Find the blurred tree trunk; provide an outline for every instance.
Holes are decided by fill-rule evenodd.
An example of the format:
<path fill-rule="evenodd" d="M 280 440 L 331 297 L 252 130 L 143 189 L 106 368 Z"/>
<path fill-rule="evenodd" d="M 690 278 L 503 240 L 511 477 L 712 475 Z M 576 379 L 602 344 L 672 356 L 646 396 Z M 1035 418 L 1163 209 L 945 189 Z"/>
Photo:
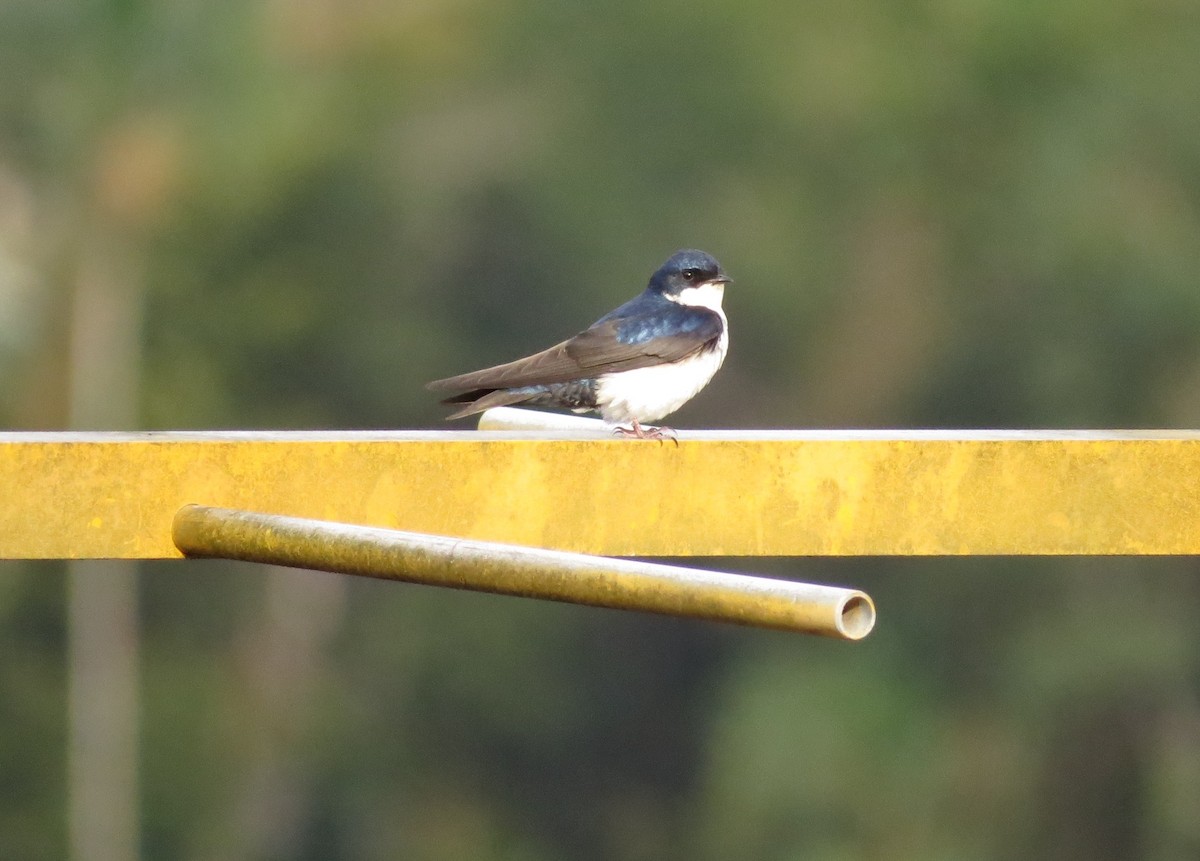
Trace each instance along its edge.
<path fill-rule="evenodd" d="M 329 644 L 340 628 L 344 616 L 345 578 L 338 575 L 262 565 L 254 569 L 264 575 L 264 610 L 242 644 L 247 685 L 255 719 L 248 739 L 247 762 L 233 820 L 237 825 L 227 858 L 301 857 L 316 813 L 311 757 L 306 755 L 312 738 L 314 715 L 320 713 L 319 694 L 324 680 L 337 672 L 327 657 Z"/>
<path fill-rule="evenodd" d="M 131 861 L 139 856 L 138 769 L 138 632 L 136 563 L 122 560 L 72 561 L 68 567 L 69 639 L 69 856 L 76 861 Z M 94 238 L 86 247 L 75 280 L 72 299 L 69 353 L 69 424 L 75 430 L 131 429 L 136 426 L 142 296 L 138 281 L 117 243 Z"/>

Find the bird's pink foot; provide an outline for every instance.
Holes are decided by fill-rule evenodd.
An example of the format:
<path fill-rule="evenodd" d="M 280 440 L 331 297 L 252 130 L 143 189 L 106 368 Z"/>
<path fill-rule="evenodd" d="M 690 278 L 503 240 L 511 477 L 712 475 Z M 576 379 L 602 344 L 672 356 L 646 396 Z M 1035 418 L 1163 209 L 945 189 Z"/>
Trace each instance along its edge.
<path fill-rule="evenodd" d="M 631 429 L 618 426 L 612 431 L 615 436 L 630 438 L 659 440 L 670 439 L 678 445 L 678 438 L 674 429 L 667 427 L 654 427 L 644 428 L 637 420 L 633 420 Z"/>

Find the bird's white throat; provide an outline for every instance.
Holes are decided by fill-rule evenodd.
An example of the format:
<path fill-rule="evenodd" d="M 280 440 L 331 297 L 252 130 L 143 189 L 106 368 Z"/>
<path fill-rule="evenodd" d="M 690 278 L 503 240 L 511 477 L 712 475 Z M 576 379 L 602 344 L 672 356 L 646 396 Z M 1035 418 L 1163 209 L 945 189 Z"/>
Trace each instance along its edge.
<path fill-rule="evenodd" d="M 678 295 L 666 295 L 668 299 L 682 305 L 707 308 L 720 314 L 725 284 L 721 282 L 708 282 L 692 287 L 688 287 L 681 290 Z"/>

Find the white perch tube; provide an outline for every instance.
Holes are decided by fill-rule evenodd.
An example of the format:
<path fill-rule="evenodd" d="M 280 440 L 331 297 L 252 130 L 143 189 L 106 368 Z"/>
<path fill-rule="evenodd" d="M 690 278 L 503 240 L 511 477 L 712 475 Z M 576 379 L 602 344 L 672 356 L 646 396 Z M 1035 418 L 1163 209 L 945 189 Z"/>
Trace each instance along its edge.
<path fill-rule="evenodd" d="M 480 415 L 478 429 L 482 431 L 582 431 L 611 436 L 613 427 L 596 418 L 535 410 L 509 407 L 498 407 L 487 410 Z"/>

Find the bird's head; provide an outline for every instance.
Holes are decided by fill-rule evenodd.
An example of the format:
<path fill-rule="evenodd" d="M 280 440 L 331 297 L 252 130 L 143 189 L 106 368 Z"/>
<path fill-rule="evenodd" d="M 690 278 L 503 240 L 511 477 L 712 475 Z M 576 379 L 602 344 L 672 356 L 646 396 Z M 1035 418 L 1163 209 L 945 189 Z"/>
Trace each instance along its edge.
<path fill-rule="evenodd" d="M 732 280 L 724 273 L 719 264 L 711 255 L 699 250 L 683 250 L 675 253 L 653 274 L 647 289 L 661 294 L 669 300 L 686 305 L 709 307 L 715 310 L 720 308 L 724 287 Z"/>

